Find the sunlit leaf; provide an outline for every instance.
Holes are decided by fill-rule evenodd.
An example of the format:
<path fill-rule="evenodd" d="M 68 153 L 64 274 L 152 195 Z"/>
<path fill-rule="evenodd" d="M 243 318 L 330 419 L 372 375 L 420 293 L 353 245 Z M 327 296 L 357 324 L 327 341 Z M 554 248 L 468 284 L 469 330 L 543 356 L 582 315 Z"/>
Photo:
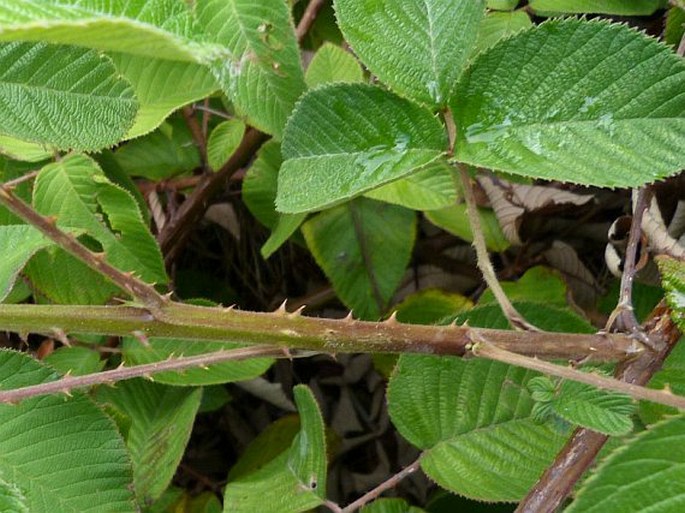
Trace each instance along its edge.
<path fill-rule="evenodd" d="M 685 155 L 682 151 L 685 141 L 685 62 L 664 45 L 626 26 L 599 21 L 588 22 L 575 19 L 550 21 L 505 40 L 478 56 L 461 80 L 453 107 L 457 125 L 456 160 L 530 177 L 602 186 L 621 187 L 638 186 L 672 174 L 685 167 Z"/>
<path fill-rule="evenodd" d="M 284 136 L 282 150 L 285 161 L 279 172 L 276 205 L 280 212 L 293 213 L 320 210 L 343 202 L 382 185 L 404 177 L 436 160 L 446 148 L 446 135 L 440 123 L 430 112 L 411 102 L 374 86 L 359 84 L 334 84 L 309 91 L 298 104 L 295 112 L 288 122 Z"/>
<path fill-rule="evenodd" d="M 363 79 L 363 72 L 359 63 L 351 54 L 340 47 L 329 43 L 325 43 L 317 50 L 308 67 L 305 74 L 305 81 L 310 88 L 323 84 L 331 82 L 361 82 Z"/>
<path fill-rule="evenodd" d="M 443 106 L 452 98 L 456 82 L 475 42 L 478 26 L 485 12 L 484 0 L 384 0 L 372 2 L 361 2 L 357 0 L 335 0 L 335 5 L 338 23 L 347 40 L 365 65 L 383 82 L 399 93 L 431 106 Z"/>

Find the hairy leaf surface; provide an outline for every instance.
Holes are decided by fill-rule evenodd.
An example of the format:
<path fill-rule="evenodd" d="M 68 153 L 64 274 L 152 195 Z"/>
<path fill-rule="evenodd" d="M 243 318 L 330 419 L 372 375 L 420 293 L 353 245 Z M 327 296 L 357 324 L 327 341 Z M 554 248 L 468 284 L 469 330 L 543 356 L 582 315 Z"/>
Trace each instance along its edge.
<path fill-rule="evenodd" d="M 144 223 L 135 200 L 123 189 L 111 183 L 93 160 L 83 155 L 70 155 L 62 160 L 44 167 L 36 178 L 33 202 L 36 209 L 43 214 L 56 216 L 59 224 L 83 230 L 100 243 L 108 261 L 124 271 L 134 271 L 144 280 L 154 283 L 166 283 L 166 276 L 159 248 Z"/>
<path fill-rule="evenodd" d="M 551 21 L 507 39 L 478 56 L 460 82 L 456 99 L 452 104 L 458 129 L 455 155 L 457 160 L 525 176 L 585 184 L 615 187 L 639 186 L 669 175 L 685 167 L 685 92 L 685 62 L 660 43 L 623 25 L 567 19 Z"/>
<path fill-rule="evenodd" d="M 132 482 L 130 462 L 124 443 L 112 421 L 84 394 L 75 392 L 73 398 L 67 399 L 53 395 L 28 399 L 16 405 L 0 404 L 0 473 L 5 481 L 21 490 L 29 510 L 33 513 L 99 513 L 103 511 L 114 513 L 132 513 L 136 511 L 130 486 Z M 24 354 L 3 350 L 0 354 L 1 388 L 6 390 L 55 380 L 60 377 L 53 371 Z"/>
<path fill-rule="evenodd" d="M 132 84 L 139 107 L 134 124 L 125 135 L 126 139 L 132 139 L 148 133 L 156 128 L 174 111 L 187 104 L 204 98 L 216 91 L 219 87 L 212 73 L 206 67 L 196 63 L 175 61 L 158 58 L 146 57 L 123 53 L 111 53 L 109 54 L 119 72 Z"/>
<path fill-rule="evenodd" d="M 685 509 L 685 417 L 680 415 L 656 425 L 636 436 L 624 449 L 616 451 L 597 468 L 593 476 L 585 482 L 576 499 L 565 512 L 570 513 L 635 513 L 648 511 L 652 513 L 677 513 Z"/>
<path fill-rule="evenodd" d="M 293 213 L 320 210 L 343 202 L 377 187 L 406 176 L 436 160 L 446 148 L 446 136 L 441 124 L 430 112 L 411 102 L 374 86 L 359 84 L 334 84 L 309 91 L 299 103 L 285 130 L 282 150 L 285 161 L 279 173 L 276 206 L 280 212 Z"/>
<path fill-rule="evenodd" d="M 249 123 L 261 130 L 280 138 L 286 121 L 297 99 L 306 88 L 292 20 L 287 3 L 281 0 L 264 0 L 257 2 L 250 0 L 200 0 L 196 7 L 199 23 L 212 41 L 228 49 L 232 58 L 216 59 L 211 66 L 223 89 Z"/>
<path fill-rule="evenodd" d="M 479 24 L 485 13 L 484 0 L 384 0 L 372 2 L 361 2 L 357 0 L 336 0 L 335 5 L 339 26 L 355 52 L 374 74 L 398 93 L 432 106 L 444 106 L 452 97 L 457 80 L 476 40 Z"/>
<path fill-rule="evenodd" d="M 130 0 L 125 2 L 112 0 L 0 0 L 0 41 L 42 41 L 83 46 L 100 49 L 174 60 L 196 61 L 205 54 L 205 49 L 191 40 L 198 35 L 189 7 L 185 2 L 174 0 Z"/>
<path fill-rule="evenodd" d="M 60 149 L 95 150 L 112 145 L 120 140 L 132 124 L 138 107 L 133 90 L 129 82 L 121 77 L 110 60 L 94 51 L 81 48 L 49 45 L 42 43 L 0 43 L 0 108 L 4 114 L 0 129 L 4 134 L 25 140 L 40 143 Z"/>
<path fill-rule="evenodd" d="M 414 213 L 404 208 L 362 198 L 323 212 L 307 221 L 302 227 L 307 245 L 315 259 L 331 281 L 337 295 L 360 319 L 377 320 L 383 315 L 408 265 L 415 238 L 416 222 Z"/>
<path fill-rule="evenodd" d="M 317 51 L 311 61 L 306 71 L 305 78 L 306 84 L 311 88 L 330 82 L 361 82 L 363 79 L 363 72 L 359 63 L 350 53 L 331 43 L 324 43 Z"/>

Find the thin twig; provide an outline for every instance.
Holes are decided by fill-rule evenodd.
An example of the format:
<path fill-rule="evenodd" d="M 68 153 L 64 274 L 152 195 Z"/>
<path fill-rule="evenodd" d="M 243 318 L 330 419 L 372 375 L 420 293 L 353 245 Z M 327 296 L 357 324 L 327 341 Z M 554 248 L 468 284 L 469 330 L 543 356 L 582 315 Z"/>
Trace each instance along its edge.
<path fill-rule="evenodd" d="M 498 361 L 566 379 L 591 385 L 603 389 L 626 394 L 637 400 L 644 400 L 685 410 L 685 397 L 675 395 L 670 392 L 646 388 L 609 377 L 593 373 L 583 372 L 575 368 L 562 366 L 552 363 L 512 352 L 499 348 L 485 339 L 478 340 L 474 338 L 474 343 L 471 349 L 472 353 L 476 356 Z"/>
<path fill-rule="evenodd" d="M 301 43 L 315 21 L 318 13 L 325 3 L 325 0 L 311 0 L 308 5 L 296 29 L 296 35 L 298 43 Z"/>
<path fill-rule="evenodd" d="M 467 171 L 463 166 L 459 165 L 458 173 L 460 177 L 470 225 L 477 257 L 477 264 L 486 283 L 492 292 L 510 324 L 515 328 L 530 331 L 540 331 L 536 327 L 529 323 L 515 308 L 506 295 L 499 282 L 489 256 L 474 195 L 469 175 Z"/>
<path fill-rule="evenodd" d="M 678 55 L 682 57 L 685 56 L 685 32 L 681 38 L 679 45 L 676 52 L 677 54 Z M 683 8 L 682 5 L 681 8 Z"/>
<path fill-rule="evenodd" d="M 205 105 L 199 104 L 195 104 L 193 109 L 201 111 L 229 120 L 233 118 L 232 116 L 227 113 L 219 111 Z"/>
<path fill-rule="evenodd" d="M 195 109 L 191 106 L 186 106 L 181 109 L 182 115 L 189 129 L 200 154 L 200 158 L 202 163 L 203 169 L 207 168 L 206 161 L 207 163 L 207 143 L 201 126 L 195 116 Z"/>
<path fill-rule="evenodd" d="M 112 370 L 77 376 L 66 376 L 58 380 L 10 390 L 0 391 L 0 403 L 15 403 L 28 398 L 59 393 L 69 394 L 71 390 L 102 384 L 108 384 L 139 377 L 145 377 L 151 380 L 152 375 L 162 372 L 173 371 L 179 371 L 194 368 L 203 368 L 213 364 L 229 361 L 241 360 L 258 357 L 284 357 L 285 354 L 282 349 L 274 346 L 266 346 L 262 347 L 251 347 L 228 350 L 224 350 L 196 356 L 173 358 L 158 362 L 127 367 L 122 365 Z"/>
<path fill-rule="evenodd" d="M 641 331 L 633 309 L 632 298 L 633 283 L 636 270 L 637 253 L 642 236 L 642 223 L 643 215 L 648 203 L 648 189 L 644 187 L 635 191 L 634 209 L 629 233 L 621 279 L 619 301 L 615 309 L 610 316 L 606 328 L 608 332 L 615 323 L 618 330 L 633 334 L 637 334 Z M 649 343 L 646 338 L 644 342 Z M 643 251 L 647 249 L 643 247 Z"/>
<path fill-rule="evenodd" d="M 517 508 L 516 513 L 553 513 L 561 506 L 585 472 L 592 464 L 596 456 L 608 440 L 608 436 L 583 428 L 578 428 L 557 456 L 555 460 L 547 469 Z M 614 375 L 618 379 L 634 384 L 645 385 L 659 368 L 681 336 L 677 328 L 670 318 L 670 312 L 662 301 L 655 309 L 645 325 L 645 329 L 651 339 L 655 341 L 658 352 L 644 351 L 637 357 L 618 367 Z"/>
<path fill-rule="evenodd" d="M 161 307 L 167 303 L 167 299 L 156 291 L 152 286 L 136 278 L 132 273 L 121 271 L 107 262 L 105 254 L 93 252 L 80 243 L 74 235 L 65 232 L 58 228 L 56 218 L 43 216 L 14 194 L 11 188 L 4 184 L 0 184 L 0 202 L 15 214 L 37 229 L 67 252 L 81 261 L 89 267 L 111 281 L 139 301 L 154 314 L 158 313 Z"/>
<path fill-rule="evenodd" d="M 31 180 L 37 176 L 40 171 L 36 170 L 25 174 L 15 179 L 8 181 L 4 183 L 5 188 L 13 189 L 20 184 L 27 181 Z"/>
<path fill-rule="evenodd" d="M 540 331 L 536 327 L 529 323 L 515 308 L 507 297 L 498 280 L 489 256 L 481 224 L 476 201 L 473 192 L 469 174 L 464 164 L 456 163 L 464 198 L 467 208 L 467 212 L 477 258 L 477 264 L 486 283 L 495 297 L 509 323 L 516 329 L 531 331 Z M 453 157 L 456 140 L 456 126 L 451 112 L 448 108 L 443 115 L 447 131 L 449 144 L 448 151 L 448 157 Z"/>
<path fill-rule="evenodd" d="M 341 513 L 352 513 L 379 497 L 384 492 L 397 486 L 402 480 L 418 470 L 420 467 L 421 455 L 419 458 L 396 474 L 395 474 L 385 481 L 349 505 L 340 510 Z"/>

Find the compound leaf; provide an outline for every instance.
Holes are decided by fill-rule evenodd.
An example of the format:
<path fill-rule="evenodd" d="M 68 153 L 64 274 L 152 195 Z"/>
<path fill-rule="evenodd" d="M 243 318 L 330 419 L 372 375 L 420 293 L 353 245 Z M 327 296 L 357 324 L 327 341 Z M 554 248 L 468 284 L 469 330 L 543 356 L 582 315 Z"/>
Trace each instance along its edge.
<path fill-rule="evenodd" d="M 485 13 L 485 2 L 481 0 L 418 0 L 361 2 L 357 0 L 336 0 L 335 5 L 339 26 L 355 52 L 374 74 L 398 93 L 434 107 L 443 106 L 451 99 L 456 82 L 476 40 L 479 24 Z"/>
<path fill-rule="evenodd" d="M 133 513 L 137 511 L 130 486 L 132 482 L 130 460 L 123 441 L 114 424 L 85 394 L 75 392 L 73 397 L 69 399 L 52 395 L 27 399 L 16 405 L 0 404 L 0 473 L 8 484 L 21 490 L 27 509 L 33 513 L 98 513 L 104 511 L 115 513 Z M 0 387 L 5 390 L 56 380 L 60 377 L 53 371 L 24 354 L 3 350 L 0 354 Z"/>
<path fill-rule="evenodd" d="M 120 76 L 110 59 L 92 50 L 81 48 L 50 45 L 43 43 L 0 43 L 0 107 L 3 113 L 3 122 L 0 129 L 4 134 L 24 140 L 47 145 L 60 149 L 97 150 L 114 144 L 121 139 L 132 124 L 138 107 L 133 90 L 129 82 Z"/>
<path fill-rule="evenodd" d="M 592 477 L 586 481 L 580 490 L 576 499 L 565 512 L 570 513 L 635 513 L 648 511 L 652 513 L 677 513 L 685 509 L 685 417 L 681 415 L 662 422 L 639 434 L 624 448 L 615 452 L 599 466 Z"/>
<path fill-rule="evenodd" d="M 505 40 L 478 56 L 472 66 L 462 77 L 453 107 L 458 130 L 455 154 L 459 161 L 530 177 L 610 187 L 635 187 L 668 176 L 685 167 L 685 93 L 685 62 L 664 45 L 626 26 L 599 21 L 588 22 L 575 19 L 550 21 Z"/>
<path fill-rule="evenodd" d="M 446 135 L 440 122 L 426 109 L 372 85 L 339 83 L 321 87 L 307 93 L 299 103 L 285 130 L 282 149 L 284 160 L 278 179 L 277 210 L 287 213 L 294 213 L 318 210 L 336 205 L 385 184 L 404 177 L 436 160 L 446 148 Z"/>

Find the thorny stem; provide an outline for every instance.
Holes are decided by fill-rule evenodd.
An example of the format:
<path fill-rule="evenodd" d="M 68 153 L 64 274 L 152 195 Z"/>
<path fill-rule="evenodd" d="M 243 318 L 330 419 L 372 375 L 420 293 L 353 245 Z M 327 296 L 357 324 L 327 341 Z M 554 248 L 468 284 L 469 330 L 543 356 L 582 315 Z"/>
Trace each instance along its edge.
<path fill-rule="evenodd" d="M 395 487 L 404 479 L 419 469 L 421 456 L 418 459 L 371 490 L 347 506 L 343 508 L 329 502 L 325 504 L 330 509 L 336 513 L 352 513 L 363 507 L 368 503 L 376 499 L 384 492 Z"/>
<path fill-rule="evenodd" d="M 473 245 L 476 251 L 477 264 L 486 283 L 493 293 L 505 316 L 514 329 L 533 331 L 540 331 L 536 327 L 529 323 L 514 307 L 503 290 L 498 280 L 487 250 L 487 246 L 484 238 L 476 201 L 473 192 L 470 177 L 465 166 L 456 162 L 457 171 L 459 175 L 467 210 L 467 214 L 473 238 Z M 453 156 L 456 139 L 456 126 L 451 112 L 448 108 L 443 114 L 449 140 L 448 157 Z"/>
<path fill-rule="evenodd" d="M 613 378 L 593 373 L 588 373 L 569 367 L 564 367 L 548 362 L 511 352 L 497 347 L 484 339 L 479 340 L 474 338 L 474 343 L 470 350 L 475 356 L 497 361 L 525 368 L 547 374 L 591 385 L 603 389 L 624 393 L 637 400 L 645 400 L 685 410 L 685 397 L 678 396 L 666 391 L 651 389 L 617 380 Z"/>
<path fill-rule="evenodd" d="M 481 337 L 506 350 L 547 359 L 579 359 L 592 356 L 593 361 L 613 361 L 625 358 L 634 341 L 626 334 L 585 334 L 533 332 L 525 333 L 508 330 L 487 329 L 453 325 L 437 326 L 399 323 L 393 316 L 383 322 L 367 322 L 350 319 L 332 319 L 307 317 L 280 309 L 272 313 L 260 313 L 213 307 L 205 307 L 168 302 L 155 317 L 147 309 L 130 306 L 96 306 L 0 304 L 0 329 L 21 333 L 53 333 L 56 327 L 65 333 L 88 333 L 112 336 L 129 336 L 137 330 L 149 338 L 186 339 L 220 343 L 229 340 L 252 345 L 265 345 L 332 353 L 341 352 L 363 352 L 414 353 L 463 356 L 475 337 Z"/>
<path fill-rule="evenodd" d="M 241 360 L 258 357 L 282 357 L 286 356 L 282 349 L 274 346 L 266 346 L 262 347 L 252 347 L 218 351 L 196 356 L 172 358 L 163 361 L 147 364 L 126 367 L 122 365 L 116 369 L 78 376 L 66 376 L 58 380 L 10 390 L 0 391 L 0 403 L 15 403 L 33 397 L 51 394 L 62 393 L 69 395 L 71 390 L 102 384 L 108 384 L 139 377 L 145 377 L 152 380 L 151 376 L 157 373 L 169 371 L 179 371 L 194 368 L 201 368 L 223 362 Z"/>
<path fill-rule="evenodd" d="M 66 251 L 114 283 L 148 308 L 151 312 L 156 313 L 167 303 L 167 299 L 156 291 L 153 287 L 134 277 L 132 273 L 123 272 L 108 263 L 105 259 L 105 254 L 94 253 L 79 242 L 76 237 L 63 231 L 56 226 L 57 219 L 43 216 L 14 194 L 11 187 L 6 184 L 0 184 L 0 202 L 15 214 L 36 228 Z"/>
<path fill-rule="evenodd" d="M 634 277 L 636 272 L 636 265 L 638 249 L 642 236 L 642 223 L 643 215 L 648 203 L 649 191 L 645 187 L 636 190 L 635 195 L 634 207 L 621 279 L 619 301 L 615 309 L 610 316 L 607 325 L 607 330 L 611 329 L 614 323 L 619 330 L 634 334 L 640 333 L 640 328 L 634 312 L 632 301 L 632 293 Z M 643 341 L 649 343 L 648 338 Z"/>
<path fill-rule="evenodd" d="M 583 428 L 577 428 L 551 466 L 547 469 L 517 508 L 516 513 L 554 513 L 570 494 L 578 481 L 593 462 L 596 456 L 608 439 L 608 436 Z M 656 343 L 657 352 L 643 351 L 637 358 L 620 365 L 615 373 L 616 378 L 634 384 L 645 385 L 659 368 L 679 339 L 681 335 L 670 317 L 670 312 L 661 302 L 655 309 L 645 325 L 645 330 Z"/>

